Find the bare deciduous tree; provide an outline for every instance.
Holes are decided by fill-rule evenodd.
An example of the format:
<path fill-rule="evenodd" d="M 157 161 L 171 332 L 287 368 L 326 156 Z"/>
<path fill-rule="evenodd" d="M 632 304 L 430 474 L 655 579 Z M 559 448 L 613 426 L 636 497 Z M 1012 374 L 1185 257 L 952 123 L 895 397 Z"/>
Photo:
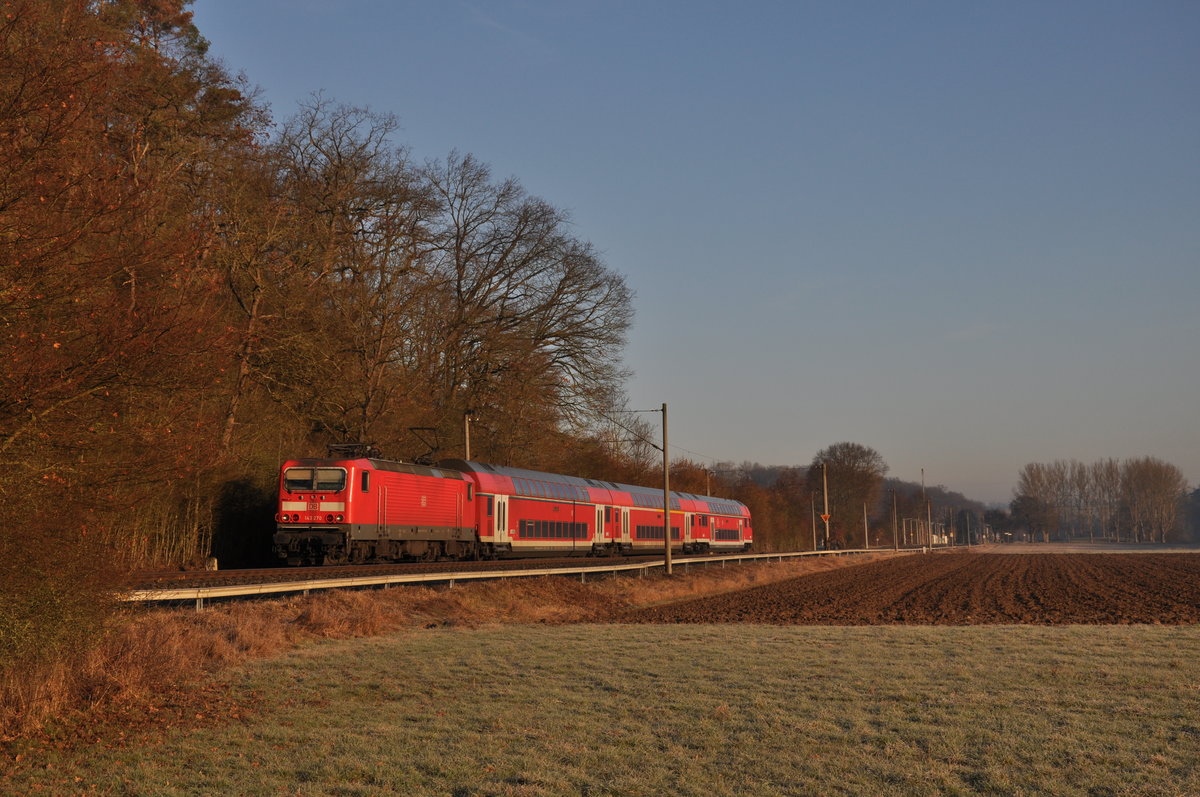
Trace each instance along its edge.
<path fill-rule="evenodd" d="M 840 442 L 821 450 L 814 457 L 807 473 L 808 486 L 817 496 L 818 503 L 822 501 L 823 475 L 828 483 L 829 507 L 831 518 L 831 533 L 846 544 L 857 535 L 862 535 L 862 518 L 864 505 L 873 509 L 878 502 L 884 476 L 889 468 L 880 454 L 872 448 L 852 442 Z"/>
<path fill-rule="evenodd" d="M 1111 459 L 1101 460 L 1089 466 L 1075 461 L 1056 461 L 1052 463 L 1028 463 L 1019 472 L 1012 507 L 1014 518 L 1044 540 L 1060 536 L 1066 538 L 1099 529 L 1102 535 L 1119 542 L 1122 529 L 1128 529 L 1129 540 L 1135 542 L 1163 542 L 1180 528 L 1180 510 L 1187 485 L 1181 471 L 1175 466 L 1152 457 L 1145 457 L 1121 462 Z"/>

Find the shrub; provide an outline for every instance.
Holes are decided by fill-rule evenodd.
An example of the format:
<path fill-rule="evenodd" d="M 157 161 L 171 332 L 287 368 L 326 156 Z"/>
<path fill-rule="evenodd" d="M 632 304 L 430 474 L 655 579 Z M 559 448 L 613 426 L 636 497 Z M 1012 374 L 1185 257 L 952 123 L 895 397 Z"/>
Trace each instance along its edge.
<path fill-rule="evenodd" d="M 119 577 L 109 549 L 93 536 L 86 535 L 86 525 L 61 513 L 51 518 L 42 512 L 19 522 L 3 522 L 4 534 L 0 535 L 0 738 L 35 724 L 73 699 L 78 667 L 110 626 L 116 610 L 113 589 Z"/>

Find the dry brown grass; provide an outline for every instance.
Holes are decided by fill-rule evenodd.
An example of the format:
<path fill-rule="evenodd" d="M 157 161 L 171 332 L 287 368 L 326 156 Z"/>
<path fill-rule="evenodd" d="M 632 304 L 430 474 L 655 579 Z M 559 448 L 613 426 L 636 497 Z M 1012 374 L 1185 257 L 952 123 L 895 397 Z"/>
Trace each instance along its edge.
<path fill-rule="evenodd" d="M 99 643 L 85 650 L 30 670 L 0 674 L 0 742 L 41 729 L 46 721 L 73 711 L 76 722 L 153 701 L 209 674 L 251 659 L 270 657 L 315 639 L 373 636 L 401 629 L 454 625 L 472 627 L 510 623 L 606 622 L 629 609 L 724 592 L 874 560 L 891 554 L 884 553 L 851 557 L 815 557 L 772 563 L 680 568 L 672 579 L 661 575 L 605 577 L 584 583 L 565 577 L 523 578 L 502 581 L 461 583 L 452 589 L 417 587 L 315 593 L 308 596 L 213 605 L 201 612 L 188 609 L 131 609 Z"/>

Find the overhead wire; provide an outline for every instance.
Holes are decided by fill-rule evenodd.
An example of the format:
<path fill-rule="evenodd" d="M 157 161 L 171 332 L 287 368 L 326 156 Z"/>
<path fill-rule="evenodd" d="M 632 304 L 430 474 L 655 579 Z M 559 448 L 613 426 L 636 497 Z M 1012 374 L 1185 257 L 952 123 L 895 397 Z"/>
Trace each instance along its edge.
<path fill-rule="evenodd" d="M 597 414 L 631 434 L 657 451 L 662 452 L 662 447 L 633 430 L 601 411 L 597 411 Z M 721 460 L 717 458 L 676 445 L 673 449 L 707 460 L 715 464 Z M 661 413 L 661 409 L 640 409 L 636 410 L 613 410 L 614 413 L 632 414 Z"/>

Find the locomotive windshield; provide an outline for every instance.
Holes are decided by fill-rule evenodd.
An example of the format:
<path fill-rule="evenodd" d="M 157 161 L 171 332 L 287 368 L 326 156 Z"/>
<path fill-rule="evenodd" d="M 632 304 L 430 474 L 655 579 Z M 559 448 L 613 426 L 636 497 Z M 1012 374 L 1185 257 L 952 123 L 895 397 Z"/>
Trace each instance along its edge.
<path fill-rule="evenodd" d="M 346 482 L 346 471 L 340 468 L 305 468 L 296 467 L 286 469 L 284 473 L 284 486 L 290 492 L 308 491 L 331 492 L 339 492 L 344 489 Z"/>

